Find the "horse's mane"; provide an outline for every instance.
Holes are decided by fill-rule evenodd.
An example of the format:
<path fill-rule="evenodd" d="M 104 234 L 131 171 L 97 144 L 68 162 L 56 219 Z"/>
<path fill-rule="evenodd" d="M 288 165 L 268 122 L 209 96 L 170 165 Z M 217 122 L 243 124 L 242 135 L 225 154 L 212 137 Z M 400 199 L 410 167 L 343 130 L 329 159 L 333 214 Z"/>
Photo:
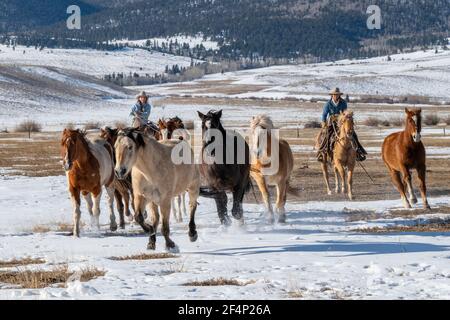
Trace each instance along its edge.
<path fill-rule="evenodd" d="M 144 140 L 144 136 L 142 132 L 138 129 L 134 128 L 123 128 L 125 129 L 121 129 L 118 134 L 120 136 L 124 136 L 129 138 L 136 144 L 138 148 L 145 147 L 146 144 Z"/>
<path fill-rule="evenodd" d="M 250 125 L 252 130 L 255 130 L 258 126 L 264 128 L 262 129 L 270 130 L 274 129 L 274 125 L 270 117 L 266 115 L 259 115 L 255 117 L 253 117 L 253 118 Z"/>

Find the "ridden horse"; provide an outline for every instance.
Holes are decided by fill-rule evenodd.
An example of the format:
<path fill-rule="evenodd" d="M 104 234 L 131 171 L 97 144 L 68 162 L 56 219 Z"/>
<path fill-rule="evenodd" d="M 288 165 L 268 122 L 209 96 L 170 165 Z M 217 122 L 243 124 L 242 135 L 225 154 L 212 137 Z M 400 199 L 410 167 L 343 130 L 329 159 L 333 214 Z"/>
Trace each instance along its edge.
<path fill-rule="evenodd" d="M 430 209 L 427 198 L 426 177 L 426 153 L 425 148 L 421 140 L 421 109 L 411 109 L 405 108 L 406 118 L 406 126 L 404 131 L 392 134 L 385 139 L 382 149 L 382 157 L 390 173 L 393 182 L 400 193 L 404 205 L 407 209 L 411 208 L 411 203 L 416 205 L 417 199 L 414 193 L 412 182 L 411 172 L 412 168 L 417 170 L 423 204 L 425 208 Z M 407 188 L 410 197 L 409 202 L 405 193 Z"/>
<path fill-rule="evenodd" d="M 160 132 L 160 139 L 156 138 L 163 143 L 167 143 L 168 141 L 171 143 L 177 143 L 181 140 L 188 140 L 188 135 L 183 122 L 179 117 L 175 117 L 168 120 L 162 119 L 158 120 L 158 125 Z M 186 218 L 187 214 L 186 205 L 186 193 L 182 194 L 173 199 L 172 206 L 173 215 L 177 222 L 179 223 L 183 222 L 183 214 Z M 172 141 L 173 134 L 178 130 L 183 134 L 178 138 L 179 140 Z"/>
<path fill-rule="evenodd" d="M 88 211 L 93 219 L 93 223 L 99 228 L 100 203 L 102 192 L 102 186 L 106 187 L 108 198 L 108 203 L 110 214 L 110 227 L 111 231 L 117 231 L 117 224 L 115 220 L 113 204 L 114 202 L 114 190 L 113 186 L 114 176 L 113 151 L 110 145 L 103 139 L 99 137 L 87 137 L 85 132 L 78 130 L 74 130 L 64 129 L 61 141 L 61 152 L 63 159 L 63 164 L 68 180 L 69 190 L 73 205 L 73 223 L 74 221 L 73 235 L 78 238 L 80 234 L 79 223 L 81 214 L 80 207 L 80 193 L 83 194 L 87 204 Z"/>
<path fill-rule="evenodd" d="M 353 174 L 356 163 L 357 151 L 357 144 L 354 138 L 354 123 L 353 112 L 348 110 L 341 113 L 338 118 L 338 132 L 334 146 L 333 155 L 333 160 L 335 175 L 336 193 L 345 193 L 347 187 L 348 198 L 353 201 Z"/>
<path fill-rule="evenodd" d="M 124 215 L 130 219 L 128 220 L 132 220 L 133 218 L 130 211 L 130 204 L 132 204 L 133 193 L 132 186 L 131 176 L 127 176 L 124 180 L 114 179 L 113 185 L 115 189 L 115 196 L 117 209 L 119 213 L 120 221 L 120 226 L 123 230 L 125 227 L 125 222 Z M 101 128 L 101 137 L 105 139 L 111 146 L 113 149 L 117 138 L 119 129 L 113 129 L 109 127 Z M 114 156 L 114 164 L 115 162 L 115 154 Z"/>
<path fill-rule="evenodd" d="M 159 205 L 162 218 L 162 233 L 166 241 L 166 249 L 171 250 L 177 250 L 175 243 L 170 238 L 170 215 L 172 198 L 186 191 L 189 193 L 190 216 L 189 235 L 191 241 L 195 242 L 198 237 L 195 222 L 195 216 L 200 188 L 200 179 L 198 168 L 193 160 L 193 152 L 187 142 L 181 142 L 177 145 L 167 145 L 160 143 L 152 137 L 146 135 L 135 129 L 125 129 L 120 131 L 115 146 L 116 160 L 115 172 L 120 179 L 131 173 L 134 193 L 134 207 L 136 211 L 137 222 L 150 233 L 148 249 L 154 250 L 156 246 L 156 231 L 159 221 L 158 207 Z M 192 162 L 177 164 L 172 156 L 175 148 L 183 147 L 183 152 L 189 152 Z M 149 225 L 144 222 L 143 214 L 147 205 L 150 205 L 153 216 L 153 225 Z"/>
<path fill-rule="evenodd" d="M 268 116 L 262 115 L 253 118 L 250 123 L 252 155 L 251 176 L 256 182 L 261 193 L 266 207 L 269 212 L 269 223 L 274 223 L 274 218 L 273 209 L 270 200 L 270 195 L 268 189 L 268 185 L 275 185 L 277 190 L 277 197 L 276 206 L 279 217 L 279 223 L 286 223 L 285 206 L 287 193 L 290 189 L 289 184 L 289 180 L 293 170 L 294 162 L 293 154 L 288 142 L 273 135 L 274 126 L 272 121 Z M 266 136 L 267 142 L 260 141 Z M 267 169 L 273 171 L 265 173 Z"/>
<path fill-rule="evenodd" d="M 234 218 L 243 222 L 243 211 L 242 204 L 245 193 L 251 188 L 250 171 L 250 158 L 249 146 L 243 137 L 239 134 L 231 131 L 225 130 L 221 123 L 222 111 L 215 111 L 211 110 L 206 115 L 200 112 L 197 113 L 202 121 L 202 139 L 203 143 L 201 157 L 200 172 L 207 188 L 202 188 L 201 196 L 208 197 L 215 199 L 219 218 L 222 224 L 227 226 L 232 224 L 227 212 L 227 191 L 233 192 L 233 203 L 232 214 Z"/>

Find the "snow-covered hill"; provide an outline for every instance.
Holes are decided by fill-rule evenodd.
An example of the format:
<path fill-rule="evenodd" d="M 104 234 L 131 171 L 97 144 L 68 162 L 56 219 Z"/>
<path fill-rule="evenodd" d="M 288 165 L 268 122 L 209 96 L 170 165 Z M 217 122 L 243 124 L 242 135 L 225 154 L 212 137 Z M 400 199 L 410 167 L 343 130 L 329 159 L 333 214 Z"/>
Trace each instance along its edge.
<path fill-rule="evenodd" d="M 390 57 L 379 57 L 361 60 L 345 60 L 332 63 L 327 63 L 300 65 L 287 65 L 228 73 L 208 76 L 200 80 L 178 86 L 170 85 L 163 85 L 147 89 L 162 94 L 246 98 L 298 98 L 302 99 L 325 98 L 330 89 L 337 86 L 353 97 L 372 95 L 392 97 L 411 96 L 426 96 L 438 101 L 450 101 L 450 52 L 440 49 L 437 53 L 433 50 L 394 55 Z"/>

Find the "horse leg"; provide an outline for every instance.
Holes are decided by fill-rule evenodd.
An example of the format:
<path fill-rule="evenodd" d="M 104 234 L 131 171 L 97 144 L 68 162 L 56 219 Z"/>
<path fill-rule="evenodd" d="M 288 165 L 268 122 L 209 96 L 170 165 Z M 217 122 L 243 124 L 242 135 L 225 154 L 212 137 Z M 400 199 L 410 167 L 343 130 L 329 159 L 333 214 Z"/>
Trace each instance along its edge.
<path fill-rule="evenodd" d="M 152 225 L 156 236 L 156 233 L 158 228 L 160 217 L 158 206 L 154 203 L 149 203 L 147 206 L 147 211 L 151 212 L 152 221 Z"/>
<path fill-rule="evenodd" d="M 259 189 L 263 198 L 263 201 L 269 214 L 269 217 L 268 222 L 270 223 L 274 223 L 274 217 L 272 205 L 270 201 L 270 195 L 264 177 L 260 174 L 253 174 L 252 176 L 256 182 Z"/>
<path fill-rule="evenodd" d="M 166 243 L 166 250 L 174 252 L 178 251 L 176 247 L 176 245 L 170 238 L 170 219 L 171 203 L 170 199 L 167 199 L 162 201 L 160 206 L 162 218 L 162 235 L 164 236 Z M 156 239 L 151 238 L 149 244 L 150 247 L 156 247 Z"/>
<path fill-rule="evenodd" d="M 284 181 L 283 182 L 277 185 L 277 204 L 276 202 L 277 211 L 279 218 L 278 222 L 281 223 L 285 223 L 286 221 L 285 207 L 287 190 L 287 183 L 288 182 Z"/>
<path fill-rule="evenodd" d="M 177 219 L 178 221 L 177 215 L 175 203 L 175 198 L 172 198 L 171 201 L 171 210 L 174 220 L 178 222 Z"/>
<path fill-rule="evenodd" d="M 74 237 L 78 237 L 80 236 L 80 232 L 79 225 L 81 213 L 80 206 L 80 190 L 76 188 L 72 187 L 69 188 L 73 207 L 73 235 Z"/>
<path fill-rule="evenodd" d="M 183 221 L 182 213 L 181 208 L 181 202 L 182 200 L 181 195 L 179 195 L 176 197 L 177 211 L 178 211 L 177 222 L 182 223 Z"/>
<path fill-rule="evenodd" d="M 183 214 L 186 218 L 187 215 L 186 202 L 186 193 L 183 193 L 182 198 L 182 202 Z"/>
<path fill-rule="evenodd" d="M 228 215 L 227 207 L 228 197 L 227 199 L 227 194 L 224 192 L 219 192 L 214 196 L 214 200 L 215 200 L 218 212 L 218 214 L 221 224 L 227 226 L 231 225 L 231 221 Z"/>
<path fill-rule="evenodd" d="M 245 192 L 242 187 L 238 187 L 238 189 L 233 191 L 233 204 L 232 213 L 233 217 L 237 220 L 243 221 L 243 209 L 242 204 Z"/>
<path fill-rule="evenodd" d="M 338 194 L 340 193 L 340 179 L 339 172 L 336 166 L 334 166 L 335 180 L 335 193 Z"/>
<path fill-rule="evenodd" d="M 92 198 L 90 193 L 83 193 L 83 197 L 85 200 L 87 207 L 89 213 L 92 218 L 93 215 L 93 203 Z"/>
<path fill-rule="evenodd" d="M 339 162 L 335 164 L 335 170 L 337 170 L 339 174 L 340 181 L 337 181 L 336 182 L 337 185 L 340 182 L 341 186 L 341 193 L 346 193 L 346 183 L 345 170 L 342 164 L 342 163 Z"/>
<path fill-rule="evenodd" d="M 189 204 L 190 212 L 189 233 L 189 237 L 191 242 L 195 242 L 198 238 L 198 234 L 196 230 L 195 217 L 196 212 L 198 204 L 197 202 L 199 195 L 199 189 L 197 188 L 193 188 L 193 189 L 189 191 Z"/>
<path fill-rule="evenodd" d="M 328 195 L 332 195 L 332 192 L 330 188 L 329 179 L 328 168 L 327 161 L 327 157 L 328 156 L 324 155 L 324 161 L 321 162 L 321 164 L 323 175 L 326 185 Z"/>
<path fill-rule="evenodd" d="M 93 211 L 92 226 L 96 227 L 99 231 L 100 229 L 99 217 L 100 215 L 100 204 L 102 192 L 101 188 L 98 193 L 93 193 L 93 198 L 94 202 Z"/>
<path fill-rule="evenodd" d="M 347 173 L 347 184 L 348 196 L 350 201 L 353 201 L 353 179 L 354 165 L 353 167 L 349 167 Z"/>
<path fill-rule="evenodd" d="M 405 189 L 405 187 L 403 183 L 399 172 L 392 169 L 390 169 L 390 172 L 392 180 L 395 186 L 398 190 L 400 194 L 405 208 L 409 209 L 412 207 L 411 206 L 406 196 Z"/>
<path fill-rule="evenodd" d="M 130 211 L 130 194 L 126 189 L 122 195 L 124 204 L 124 211 L 126 218 L 127 216 L 130 221 L 134 220 L 133 219 L 133 217 Z"/>
<path fill-rule="evenodd" d="M 118 227 L 116 222 L 116 218 L 114 212 L 114 203 L 115 195 L 114 197 L 115 191 L 116 190 L 112 187 L 106 187 L 109 212 L 110 216 L 110 230 L 113 232 L 117 231 Z M 121 220 L 123 220 L 123 211 L 122 214 Z"/>
<path fill-rule="evenodd" d="M 139 224 L 146 233 L 150 233 L 154 232 L 153 227 L 149 225 L 146 223 L 143 215 L 145 211 L 146 203 L 146 202 L 145 198 L 141 196 L 136 195 L 134 196 L 134 200 L 135 218 L 134 216 L 135 221 Z"/>
<path fill-rule="evenodd" d="M 402 172 L 403 180 L 403 184 L 406 188 L 410 196 L 409 199 L 409 203 L 411 204 L 415 204 L 417 203 L 417 199 L 414 194 L 414 191 L 412 185 L 412 180 L 411 173 L 407 168 L 403 168 Z M 406 191 L 405 193 L 405 198 L 406 196 Z"/>
<path fill-rule="evenodd" d="M 115 190 L 114 192 L 116 203 L 116 207 L 119 214 L 120 223 L 120 227 L 121 229 L 125 229 L 124 211 L 123 198 L 121 194 L 118 190 Z"/>
<path fill-rule="evenodd" d="M 418 178 L 420 182 L 420 190 L 423 202 L 423 204 L 424 208 L 428 209 L 432 209 L 431 208 L 428 202 L 427 197 L 426 177 L 426 166 L 424 165 L 417 168 L 418 175 Z"/>

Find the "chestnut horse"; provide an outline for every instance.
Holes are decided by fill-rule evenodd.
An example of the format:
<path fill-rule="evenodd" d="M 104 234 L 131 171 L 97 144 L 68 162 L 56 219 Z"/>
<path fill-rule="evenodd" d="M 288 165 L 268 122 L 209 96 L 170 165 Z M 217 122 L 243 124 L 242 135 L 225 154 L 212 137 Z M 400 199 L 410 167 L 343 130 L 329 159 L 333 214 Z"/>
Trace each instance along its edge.
<path fill-rule="evenodd" d="M 115 196 L 117 209 L 119 213 L 120 221 L 120 225 L 121 229 L 125 229 L 125 223 L 124 214 L 131 222 L 133 218 L 130 211 L 130 204 L 132 205 L 133 194 L 131 176 L 127 176 L 124 180 L 114 179 L 113 185 L 115 189 Z M 117 138 L 119 129 L 113 129 L 109 127 L 101 128 L 101 137 L 105 139 L 111 146 L 113 149 Z M 115 162 L 115 154 L 114 156 L 114 164 Z"/>
<path fill-rule="evenodd" d="M 338 132 L 333 152 L 333 160 L 335 175 L 336 193 L 346 193 L 346 186 L 349 199 L 353 201 L 353 173 L 355 168 L 357 153 L 356 154 L 357 144 L 354 138 L 354 125 L 353 112 L 346 110 L 339 115 L 338 120 Z"/>
<path fill-rule="evenodd" d="M 418 177 L 420 184 L 420 189 L 424 207 L 430 209 L 427 198 L 426 177 L 426 153 L 425 148 L 421 140 L 421 109 L 411 109 L 405 108 L 406 118 L 406 127 L 404 131 L 392 134 L 385 139 L 382 149 L 382 157 L 390 173 L 393 182 L 400 193 L 405 208 L 411 208 L 411 203 L 416 205 L 417 201 L 413 188 L 411 174 L 411 169 L 417 169 Z M 409 195 L 409 202 L 406 195 L 407 188 Z"/>
<path fill-rule="evenodd" d="M 65 129 L 62 135 L 61 146 L 61 152 L 63 159 L 63 164 L 68 180 L 69 190 L 73 205 L 73 223 L 74 221 L 73 235 L 78 238 L 80 234 L 79 223 L 81 214 L 80 207 L 80 194 L 83 194 L 87 204 L 88 211 L 93 219 L 93 223 L 99 229 L 100 202 L 102 193 L 102 187 L 105 186 L 108 194 L 108 202 L 110 214 L 110 227 L 111 231 L 117 231 L 117 224 L 115 220 L 113 204 L 114 204 L 114 191 L 113 184 L 114 178 L 113 151 L 110 145 L 103 139 L 99 137 L 87 137 L 85 132 L 78 130 L 71 130 Z"/>
<path fill-rule="evenodd" d="M 195 222 L 195 216 L 200 188 L 200 179 L 197 165 L 193 161 L 193 152 L 187 142 L 182 142 L 178 145 L 167 145 L 160 143 L 152 137 L 144 134 L 135 129 L 125 129 L 120 131 L 115 145 L 116 161 L 115 171 L 118 178 L 123 178 L 131 173 L 134 193 L 134 207 L 136 211 L 137 221 L 143 228 L 148 230 L 150 234 L 148 249 L 154 250 L 156 246 L 156 231 L 159 221 L 158 207 L 159 205 L 162 218 L 162 233 L 166 241 L 166 248 L 171 251 L 178 249 L 175 244 L 170 238 L 170 222 L 171 200 L 176 196 L 188 190 L 189 196 L 190 213 L 189 236 L 191 241 L 195 242 L 198 237 Z M 172 155 L 175 148 L 183 147 L 183 152 L 190 151 L 191 163 L 176 163 Z M 146 224 L 143 217 L 144 211 L 148 204 L 152 207 L 153 220 L 151 225 Z"/>
<path fill-rule="evenodd" d="M 167 143 L 168 141 L 173 142 L 177 143 L 181 140 L 188 140 L 188 134 L 182 121 L 179 117 L 175 117 L 168 120 L 162 119 L 158 120 L 158 125 L 160 132 L 160 139 L 156 138 L 163 143 Z M 179 223 L 183 222 L 183 214 L 186 218 L 187 215 L 186 204 L 186 193 L 181 194 L 172 200 L 172 209 L 175 220 Z M 182 134 L 179 138 L 179 140 L 172 141 L 173 135 L 177 130 L 182 130 Z"/>
<path fill-rule="evenodd" d="M 274 218 L 273 209 L 270 200 L 270 196 L 267 185 L 275 185 L 277 190 L 277 198 L 276 205 L 278 216 L 278 220 L 281 224 L 286 222 L 285 208 L 287 192 L 291 190 L 289 184 L 289 180 L 293 170 L 294 162 L 293 154 L 288 142 L 273 135 L 274 126 L 272 120 L 267 116 L 263 115 L 252 118 L 250 125 L 251 130 L 252 154 L 251 177 L 256 181 L 264 202 L 269 213 L 269 223 L 274 223 Z M 267 143 L 261 143 L 262 133 L 267 139 Z M 269 172 L 265 173 L 265 170 L 269 171 L 272 167 L 273 172 Z"/>

